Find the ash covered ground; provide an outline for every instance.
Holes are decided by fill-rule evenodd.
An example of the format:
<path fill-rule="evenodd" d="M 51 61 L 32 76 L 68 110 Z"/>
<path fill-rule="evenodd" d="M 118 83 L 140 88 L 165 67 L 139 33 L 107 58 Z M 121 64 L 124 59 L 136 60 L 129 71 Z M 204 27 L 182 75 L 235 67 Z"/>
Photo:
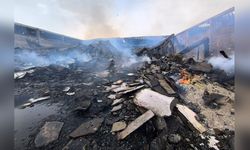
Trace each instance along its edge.
<path fill-rule="evenodd" d="M 137 52 L 128 47 L 113 41 L 99 41 L 88 45 L 79 45 L 68 48 L 52 48 L 48 49 L 40 47 L 36 50 L 16 47 L 15 60 L 16 65 L 15 74 L 15 149 L 69 149 L 73 150 L 82 149 L 142 149 L 149 150 L 190 149 L 233 149 L 234 137 L 234 76 L 216 68 L 206 62 L 197 62 L 192 59 L 185 58 L 181 55 L 155 56 L 151 54 L 150 47 L 142 56 L 137 56 Z M 143 89 L 150 89 L 167 98 L 173 97 L 176 102 L 171 110 L 171 116 L 159 116 L 153 111 L 154 116 L 141 124 L 138 128 L 134 129 L 133 122 L 149 110 L 139 106 L 134 101 L 138 95 Z M 198 125 L 188 119 L 177 105 L 185 106 L 197 115 L 194 118 L 204 130 L 199 130 Z M 134 130 L 123 138 L 119 138 L 122 132 L 128 129 Z"/>

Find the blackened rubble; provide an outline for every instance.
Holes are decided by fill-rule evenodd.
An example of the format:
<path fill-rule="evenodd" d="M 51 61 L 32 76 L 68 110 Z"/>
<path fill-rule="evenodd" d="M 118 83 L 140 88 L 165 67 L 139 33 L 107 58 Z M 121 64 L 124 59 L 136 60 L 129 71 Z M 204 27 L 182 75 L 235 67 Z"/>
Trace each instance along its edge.
<path fill-rule="evenodd" d="M 218 71 L 205 61 L 198 62 L 191 58 L 185 58 L 183 54 L 174 54 L 173 45 L 170 40 L 175 36 L 171 35 L 158 46 L 151 48 L 144 48 L 137 51 L 137 55 L 146 55 L 150 57 L 151 62 L 146 62 L 126 68 L 119 62 L 120 55 L 110 49 L 111 46 L 102 42 L 97 43 L 97 47 L 92 45 L 88 46 L 88 53 L 92 56 L 91 60 L 82 64 L 76 61 L 68 66 L 50 65 L 42 67 L 35 67 L 28 69 L 18 71 L 15 75 L 15 107 L 24 106 L 22 111 L 29 111 L 43 105 L 47 107 L 52 106 L 58 106 L 57 112 L 52 115 L 47 116 L 29 128 L 27 138 L 23 143 L 16 145 L 16 149 L 75 149 L 105 149 L 124 150 L 143 149 L 147 150 L 196 149 L 233 149 L 234 133 L 234 102 L 234 86 L 233 77 L 228 77 L 222 70 Z M 43 131 L 46 126 L 46 122 L 60 122 L 60 127 L 56 128 L 56 135 L 44 142 L 37 142 L 44 138 Z M 37 100 L 34 104 L 27 100 Z M 101 48 L 103 44 L 106 48 Z M 38 112 L 37 116 L 42 115 Z"/>

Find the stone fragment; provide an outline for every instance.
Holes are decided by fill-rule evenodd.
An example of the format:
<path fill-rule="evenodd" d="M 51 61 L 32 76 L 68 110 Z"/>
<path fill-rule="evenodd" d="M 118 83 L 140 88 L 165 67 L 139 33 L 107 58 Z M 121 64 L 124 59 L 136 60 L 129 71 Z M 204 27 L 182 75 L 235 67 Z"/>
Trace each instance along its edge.
<path fill-rule="evenodd" d="M 126 122 L 122 121 L 118 121 L 120 122 L 115 122 L 112 126 L 111 132 L 115 132 L 120 131 L 126 128 L 127 124 L 126 126 Z"/>
<path fill-rule="evenodd" d="M 69 135 L 70 137 L 75 138 L 80 137 L 86 135 L 92 134 L 96 132 L 98 130 L 102 123 L 104 119 L 102 118 L 96 118 L 94 119 L 93 119 L 89 121 L 83 123 Z"/>
<path fill-rule="evenodd" d="M 35 146 L 38 147 L 45 146 L 54 141 L 58 139 L 59 135 L 64 123 L 63 122 L 53 121 L 51 122 L 46 122 L 42 128 L 41 127 L 40 131 L 36 137 L 34 143 L 35 141 Z"/>
<path fill-rule="evenodd" d="M 88 110 L 91 105 L 91 101 L 89 100 L 83 100 L 85 101 L 80 101 L 77 106 L 74 110 L 75 111 L 79 111 L 84 112 Z"/>

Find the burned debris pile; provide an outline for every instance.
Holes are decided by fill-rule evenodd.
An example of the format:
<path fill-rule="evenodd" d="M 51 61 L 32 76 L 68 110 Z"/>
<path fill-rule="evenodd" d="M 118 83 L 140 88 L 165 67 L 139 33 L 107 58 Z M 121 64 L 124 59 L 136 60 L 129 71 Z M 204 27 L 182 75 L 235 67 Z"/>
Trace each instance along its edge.
<path fill-rule="evenodd" d="M 18 106 L 22 109 L 31 109 L 44 102 L 47 106 L 54 105 L 60 105 L 58 112 L 50 116 L 39 122 L 37 126 L 42 128 L 34 128 L 31 132 L 28 142 L 24 144 L 26 149 L 75 149 L 148 149 L 152 150 L 171 149 L 233 149 L 234 131 L 234 95 L 232 90 L 234 85 L 230 84 L 225 84 L 228 80 L 221 84 L 216 81 L 217 73 L 210 64 L 203 62 L 196 62 L 195 60 L 183 58 L 181 54 L 172 54 L 168 56 L 163 56 L 156 58 L 153 53 L 151 56 L 151 62 L 145 62 L 143 66 L 136 69 L 138 70 L 122 70 L 115 65 L 115 61 L 111 61 L 112 66 L 101 72 L 92 72 L 85 70 L 81 67 L 81 69 L 60 67 L 52 65 L 44 67 L 36 67 L 19 72 L 15 74 L 16 86 L 15 94 L 20 100 L 24 94 L 29 99 Z"/>
<path fill-rule="evenodd" d="M 127 128 L 117 134 L 118 139 L 123 139 L 127 138 L 138 128 L 144 124 L 151 124 L 148 122 L 152 121 L 153 130 L 156 134 L 149 145 L 149 149 L 167 149 L 176 148 L 207 149 L 233 149 L 232 144 L 234 129 L 234 122 L 233 107 L 234 99 L 232 89 L 215 81 L 211 81 L 211 78 L 215 78 L 217 72 L 213 69 L 211 65 L 204 62 L 196 62 L 192 59 L 185 59 L 180 55 L 172 55 L 168 56 L 164 56 L 159 59 L 156 59 L 149 64 L 148 63 L 137 72 L 137 79 L 134 81 L 139 81 L 144 85 L 143 89 L 129 94 L 130 100 L 136 107 L 141 114 L 140 116 L 128 124 Z M 119 87 L 114 83 L 110 87 L 114 93 L 113 97 L 114 101 L 123 94 L 116 90 L 127 84 L 123 82 Z M 225 139 L 230 143 L 230 145 L 218 140 L 221 136 L 222 133 Z M 211 140 L 217 141 L 213 144 Z M 207 92 L 211 90 L 211 95 Z M 172 124 L 169 122 L 176 122 Z"/>
<path fill-rule="evenodd" d="M 153 50 L 150 55 L 152 62 L 147 62 L 136 70 L 123 70 L 116 65 L 114 59 L 110 59 L 110 65 L 105 69 L 100 72 L 91 72 L 88 67 L 74 65 L 67 68 L 65 67 L 52 65 L 44 67 L 36 67 L 20 71 L 15 73 L 17 98 L 24 95 L 30 98 L 26 101 L 18 106 L 22 109 L 32 108 L 44 102 L 48 105 L 60 104 L 59 113 L 40 122 L 41 129 L 35 129 L 31 135 L 26 148 L 34 149 L 37 148 L 60 149 L 80 149 L 84 148 L 95 149 L 158 149 L 233 149 L 234 127 L 234 97 L 232 89 L 234 89 L 232 84 L 226 84 L 228 80 L 225 80 L 223 84 L 216 82 L 217 77 L 222 75 L 215 71 L 211 65 L 205 62 L 197 62 L 191 58 L 187 59 L 180 54 L 158 57 Z"/>

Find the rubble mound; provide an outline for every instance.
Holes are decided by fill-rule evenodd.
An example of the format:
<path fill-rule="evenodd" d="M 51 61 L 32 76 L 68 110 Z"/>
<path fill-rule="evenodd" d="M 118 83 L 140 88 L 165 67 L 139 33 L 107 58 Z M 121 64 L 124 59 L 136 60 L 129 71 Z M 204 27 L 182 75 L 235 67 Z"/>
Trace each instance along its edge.
<path fill-rule="evenodd" d="M 210 80 L 215 77 L 215 71 L 208 72 L 203 70 L 195 71 L 189 66 L 194 64 L 199 65 L 198 62 L 187 63 L 180 56 L 173 56 L 169 57 L 162 57 L 144 65 L 136 70 L 127 70 L 110 72 L 110 70 L 106 70 L 108 76 L 102 76 L 97 72 L 93 72 L 82 69 L 68 68 L 56 66 L 38 67 L 31 68 L 35 71 L 31 71 L 16 79 L 15 86 L 15 90 L 16 100 L 21 100 L 15 105 L 26 105 L 25 110 L 33 107 L 25 104 L 26 97 L 35 98 L 44 100 L 33 103 L 30 101 L 34 106 L 45 103 L 48 105 L 59 105 L 60 107 L 57 113 L 49 116 L 40 121 L 38 126 L 34 127 L 28 138 L 28 142 L 17 146 L 28 149 L 37 149 L 34 140 L 40 133 L 38 132 L 43 130 L 45 122 L 56 121 L 64 123 L 54 139 L 39 145 L 44 149 L 125 149 L 148 149 L 152 150 L 171 149 L 233 149 L 234 129 L 234 114 L 230 113 L 233 107 L 234 99 L 232 95 L 233 91 L 228 90 L 227 86 Z M 217 100 L 215 94 L 210 93 L 217 93 L 229 98 L 222 100 Z M 210 105 L 221 105 L 215 109 L 210 107 Z M 48 99 L 42 98 L 49 95 Z M 209 95 L 206 91 L 204 96 L 205 90 L 209 91 Z M 227 125 L 222 127 L 222 124 Z"/>

